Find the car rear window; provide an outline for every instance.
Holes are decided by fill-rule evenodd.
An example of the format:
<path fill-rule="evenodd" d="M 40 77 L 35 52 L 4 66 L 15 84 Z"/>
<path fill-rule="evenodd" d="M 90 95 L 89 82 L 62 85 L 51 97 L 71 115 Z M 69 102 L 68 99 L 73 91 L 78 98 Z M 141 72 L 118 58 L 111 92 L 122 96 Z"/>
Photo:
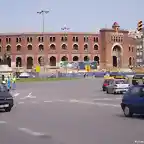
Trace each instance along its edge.
<path fill-rule="evenodd" d="M 117 84 L 128 84 L 128 82 L 124 80 L 118 80 L 114 82 Z"/>

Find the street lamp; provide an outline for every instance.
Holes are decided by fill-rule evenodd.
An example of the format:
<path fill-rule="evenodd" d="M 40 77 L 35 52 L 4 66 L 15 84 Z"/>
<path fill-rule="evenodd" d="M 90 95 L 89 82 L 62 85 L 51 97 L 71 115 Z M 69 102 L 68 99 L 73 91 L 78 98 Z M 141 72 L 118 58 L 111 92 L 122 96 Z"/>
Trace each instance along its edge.
<path fill-rule="evenodd" d="M 45 14 L 48 14 L 49 12 L 50 11 L 42 10 L 36 13 L 42 15 L 42 26 L 43 28 L 42 29 L 44 34 L 45 28 Z"/>
<path fill-rule="evenodd" d="M 66 25 L 60 29 L 63 31 L 64 31 L 64 35 L 67 36 L 67 31 L 71 28 L 66 27 Z M 66 65 L 66 74 L 67 72 L 67 68 L 68 60 L 67 58 Z"/>

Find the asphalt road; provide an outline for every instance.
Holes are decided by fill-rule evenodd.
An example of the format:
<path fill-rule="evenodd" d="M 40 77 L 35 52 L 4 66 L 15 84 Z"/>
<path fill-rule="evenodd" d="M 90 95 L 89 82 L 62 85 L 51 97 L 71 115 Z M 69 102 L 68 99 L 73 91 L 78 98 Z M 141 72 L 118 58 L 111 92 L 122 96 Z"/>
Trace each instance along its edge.
<path fill-rule="evenodd" d="M 82 80 L 63 81 L 55 82 L 45 82 L 24 84 L 18 84 L 16 92 L 12 92 L 15 99 L 15 105 L 10 113 L 0 113 L 0 144 L 133 144 L 137 140 L 144 141 L 144 119 L 140 117 L 128 118 L 124 117 L 120 107 L 121 95 L 115 95 L 107 94 L 101 91 L 101 87 L 102 79 L 84 79 Z"/>

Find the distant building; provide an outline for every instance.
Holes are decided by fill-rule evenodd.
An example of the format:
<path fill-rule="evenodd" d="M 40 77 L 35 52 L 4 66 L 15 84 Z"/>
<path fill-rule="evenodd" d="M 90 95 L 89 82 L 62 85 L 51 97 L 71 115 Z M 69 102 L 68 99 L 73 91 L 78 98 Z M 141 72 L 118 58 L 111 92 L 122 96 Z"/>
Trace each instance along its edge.
<path fill-rule="evenodd" d="M 120 29 L 120 26 L 115 22 L 112 26 L 112 28 L 106 29 L 101 29 L 98 34 L 94 33 L 87 33 L 69 32 L 47 33 L 26 33 L 0 34 L 0 61 L 5 53 L 9 56 L 9 66 L 11 66 L 11 62 L 15 63 L 15 67 L 22 67 L 30 69 L 34 66 L 39 65 L 43 66 L 48 65 L 52 67 L 57 66 L 60 61 L 87 61 L 88 59 L 91 61 L 97 61 L 101 68 L 112 67 L 127 67 L 130 65 L 135 65 L 136 49 L 136 40 L 130 36 L 129 31 Z"/>
<path fill-rule="evenodd" d="M 144 40 L 142 35 L 144 34 L 141 32 L 135 31 L 131 31 L 130 33 L 129 31 L 129 36 L 133 37 L 135 39 L 136 43 L 136 66 L 143 66 L 144 64 L 144 43 L 143 42 Z"/>

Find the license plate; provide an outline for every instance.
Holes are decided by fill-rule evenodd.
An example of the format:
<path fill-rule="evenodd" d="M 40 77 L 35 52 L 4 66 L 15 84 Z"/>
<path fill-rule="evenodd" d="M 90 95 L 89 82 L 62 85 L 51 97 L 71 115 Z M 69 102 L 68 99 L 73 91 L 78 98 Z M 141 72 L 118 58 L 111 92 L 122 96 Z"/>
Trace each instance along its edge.
<path fill-rule="evenodd" d="M 9 107 L 9 104 L 4 104 L 6 105 L 0 105 L 0 109 L 1 108 Z"/>

